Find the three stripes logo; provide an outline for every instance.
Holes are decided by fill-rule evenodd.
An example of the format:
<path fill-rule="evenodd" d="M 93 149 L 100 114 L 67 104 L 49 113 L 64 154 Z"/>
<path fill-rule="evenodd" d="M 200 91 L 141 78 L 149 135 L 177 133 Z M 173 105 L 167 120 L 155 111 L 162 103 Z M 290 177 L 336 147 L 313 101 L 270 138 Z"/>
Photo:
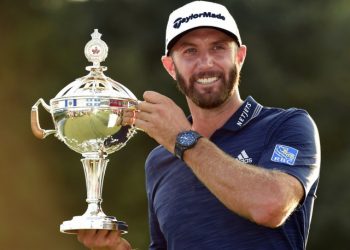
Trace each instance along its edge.
<path fill-rule="evenodd" d="M 249 157 L 245 150 L 242 150 L 240 154 L 237 157 L 238 160 L 244 163 L 252 163 L 252 158 Z"/>

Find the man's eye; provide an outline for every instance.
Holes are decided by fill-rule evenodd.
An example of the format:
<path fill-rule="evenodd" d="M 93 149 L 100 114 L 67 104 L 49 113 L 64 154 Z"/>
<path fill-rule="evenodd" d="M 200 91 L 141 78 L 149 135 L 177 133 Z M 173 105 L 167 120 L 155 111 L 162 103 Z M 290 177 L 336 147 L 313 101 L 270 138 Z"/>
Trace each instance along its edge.
<path fill-rule="evenodd" d="M 183 52 L 186 54 L 193 54 L 197 52 L 198 51 L 194 48 L 188 48 Z"/>
<path fill-rule="evenodd" d="M 224 46 L 220 45 L 215 45 L 213 48 L 213 50 L 223 50 L 226 48 Z"/>

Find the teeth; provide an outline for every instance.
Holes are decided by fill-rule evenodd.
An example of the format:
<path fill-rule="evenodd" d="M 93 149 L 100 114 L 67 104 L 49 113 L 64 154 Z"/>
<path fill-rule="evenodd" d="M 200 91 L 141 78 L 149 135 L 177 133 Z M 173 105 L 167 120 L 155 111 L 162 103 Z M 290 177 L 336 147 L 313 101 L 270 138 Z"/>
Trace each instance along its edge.
<path fill-rule="evenodd" d="M 219 78 L 217 77 L 211 77 L 209 78 L 201 78 L 197 79 L 197 82 L 201 84 L 209 84 L 214 82 Z"/>

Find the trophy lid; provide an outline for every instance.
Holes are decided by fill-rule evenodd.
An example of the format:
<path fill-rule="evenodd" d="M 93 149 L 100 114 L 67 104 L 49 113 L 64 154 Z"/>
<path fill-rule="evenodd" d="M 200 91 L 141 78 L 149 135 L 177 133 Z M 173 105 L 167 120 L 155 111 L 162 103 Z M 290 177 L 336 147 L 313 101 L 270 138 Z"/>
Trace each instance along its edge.
<path fill-rule="evenodd" d="M 101 38 L 102 34 L 98 32 L 98 29 L 94 29 L 94 31 L 91 35 L 92 39 L 85 45 L 84 53 L 88 61 L 94 64 L 85 68 L 89 71 L 89 74 L 83 77 L 77 79 L 65 87 L 55 96 L 54 100 L 65 98 L 78 97 L 87 97 L 87 96 L 95 98 L 98 97 L 110 97 L 137 101 L 137 99 L 131 91 L 127 88 L 121 84 L 106 76 L 103 72 L 107 70 L 107 67 L 99 65 L 107 58 L 108 52 L 108 47 L 105 42 Z"/>

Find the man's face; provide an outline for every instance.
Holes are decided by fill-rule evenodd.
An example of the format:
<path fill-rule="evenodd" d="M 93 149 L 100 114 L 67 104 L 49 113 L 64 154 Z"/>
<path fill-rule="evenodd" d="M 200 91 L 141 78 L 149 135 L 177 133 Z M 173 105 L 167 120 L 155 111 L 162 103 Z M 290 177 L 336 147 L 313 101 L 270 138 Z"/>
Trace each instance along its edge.
<path fill-rule="evenodd" d="M 201 28 L 188 33 L 179 39 L 172 49 L 171 54 L 174 64 L 175 71 L 179 89 L 195 104 L 202 108 L 209 109 L 218 107 L 228 99 L 236 88 L 238 84 L 239 75 L 236 60 L 236 56 L 237 46 L 233 39 L 224 33 L 215 29 L 209 28 Z"/>

